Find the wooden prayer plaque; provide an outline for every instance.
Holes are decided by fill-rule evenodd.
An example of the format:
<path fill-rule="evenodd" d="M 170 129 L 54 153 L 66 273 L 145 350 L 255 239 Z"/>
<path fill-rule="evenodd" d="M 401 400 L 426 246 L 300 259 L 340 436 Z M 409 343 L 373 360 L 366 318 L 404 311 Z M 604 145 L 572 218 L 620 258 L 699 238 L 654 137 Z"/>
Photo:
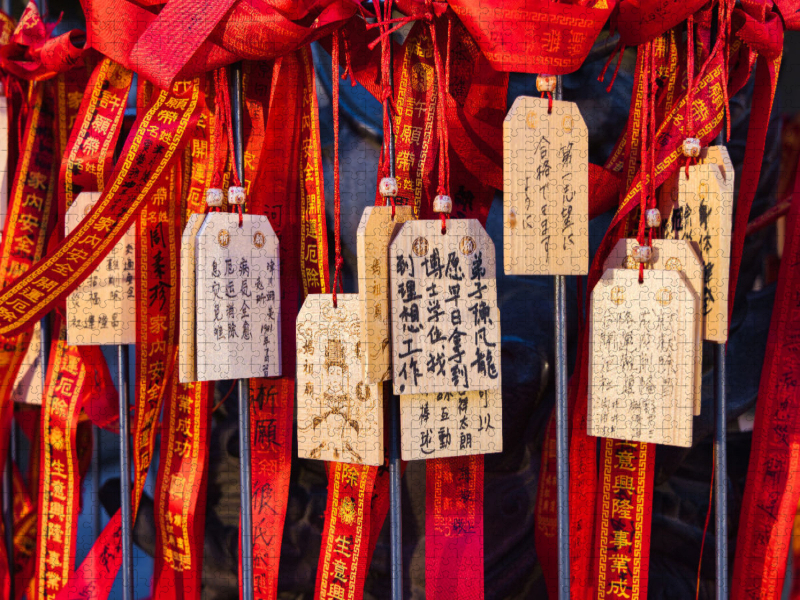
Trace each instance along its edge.
<path fill-rule="evenodd" d="M 207 381 L 256 377 L 272 377 L 281 375 L 280 310 L 280 269 L 278 240 L 266 216 L 245 214 L 240 228 L 238 213 L 207 213 L 196 237 L 196 364 L 198 381 Z"/>
<path fill-rule="evenodd" d="M 590 312 L 590 341 L 588 432 L 592 436 L 689 447 L 692 441 L 695 355 L 695 302 L 688 282 L 683 272 L 664 270 L 644 270 L 644 282 L 640 284 L 638 270 L 612 269 L 605 272 L 592 293 Z"/>
<path fill-rule="evenodd" d="M 502 395 L 499 389 L 467 392 L 447 392 L 435 394 L 418 394 L 400 396 L 401 420 L 401 444 L 403 460 L 430 459 L 502 452 Z"/>
<path fill-rule="evenodd" d="M 704 324 L 704 339 L 721 343 L 727 342 L 728 333 L 728 291 L 733 205 L 733 171 L 708 160 L 689 167 L 688 179 L 684 167 L 679 171 L 677 186 L 663 192 L 661 211 L 663 217 L 664 237 L 687 240 L 697 242 L 704 264 L 703 308 Z M 717 155 L 722 150 L 713 150 L 712 156 Z M 724 178 L 722 168 L 727 170 Z"/>
<path fill-rule="evenodd" d="M 388 254 L 389 244 L 394 234 L 403 222 L 413 219 L 413 210 L 411 206 L 366 207 L 357 230 L 357 246 L 359 293 L 362 300 L 362 344 L 366 367 L 366 382 L 377 383 L 387 380 L 391 377 L 391 357 L 388 285 L 389 281 L 388 262 Z M 392 219 L 393 209 L 395 214 Z"/>
<path fill-rule="evenodd" d="M 504 270 L 509 275 L 585 275 L 589 267 L 588 210 L 588 130 L 575 102 L 553 101 L 552 111 L 548 114 L 548 99 L 520 96 L 514 102 L 504 121 Z"/>
<path fill-rule="evenodd" d="M 131 226 L 111 251 L 95 269 L 93 273 L 68 296 L 66 304 L 67 326 L 67 344 L 72 345 L 118 345 L 135 343 L 136 307 L 134 290 L 135 286 L 135 226 Z M 65 217 L 65 235 L 75 229 L 101 196 L 100 192 L 81 192 L 67 210 Z"/>
<path fill-rule="evenodd" d="M 696 303 L 695 336 L 696 350 L 694 380 L 694 415 L 699 415 L 701 410 L 702 364 L 702 301 L 699 292 L 703 286 L 703 265 L 694 243 L 681 240 L 652 240 L 653 256 L 648 268 L 656 270 L 671 270 L 680 271 L 685 274 Z M 629 238 L 619 241 L 606 259 L 602 270 L 621 268 L 638 270 L 638 263 L 632 258 L 633 249 L 639 245 L 638 240 Z"/>
<path fill-rule="evenodd" d="M 495 253 L 493 242 L 478 221 L 473 219 L 449 219 L 444 235 L 440 220 L 407 221 L 390 245 L 390 297 L 392 313 L 392 344 L 394 392 L 400 394 L 435 393 L 462 391 L 499 390 L 501 365 L 500 338 L 500 317 L 497 305 Z"/>
<path fill-rule="evenodd" d="M 42 405 L 42 375 L 40 359 L 40 350 L 41 336 L 40 324 L 38 321 L 34 326 L 29 346 L 16 377 L 12 390 L 12 401 L 24 404 L 37 405 Z"/>
<path fill-rule="evenodd" d="M 180 261 L 180 304 L 178 370 L 179 380 L 182 384 L 197 381 L 196 354 L 196 236 L 205 218 L 205 214 L 191 214 L 188 219 L 181 238 Z"/>
<path fill-rule="evenodd" d="M 312 294 L 307 297 L 298 315 L 296 328 L 297 340 L 297 419 L 298 457 L 377 466 L 383 464 L 383 413 L 382 384 L 367 384 L 364 375 L 364 358 L 361 346 L 362 339 L 361 300 L 357 294 L 337 294 L 337 308 L 333 307 L 332 296 L 328 294 Z"/>

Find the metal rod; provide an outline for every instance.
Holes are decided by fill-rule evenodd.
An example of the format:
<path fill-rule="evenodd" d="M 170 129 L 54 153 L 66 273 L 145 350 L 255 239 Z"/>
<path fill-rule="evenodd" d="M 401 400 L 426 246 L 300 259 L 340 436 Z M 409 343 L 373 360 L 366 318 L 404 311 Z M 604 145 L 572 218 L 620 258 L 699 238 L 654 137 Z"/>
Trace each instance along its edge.
<path fill-rule="evenodd" d="M 390 399 L 390 445 L 389 449 L 390 503 L 390 548 L 391 570 L 391 600 L 402 600 L 403 596 L 402 512 L 401 495 L 400 427 L 400 415 L 399 396 L 392 394 L 391 382 L 384 387 Z M 391 104 L 387 97 L 385 101 L 385 110 L 387 110 L 389 131 L 384 134 L 388 136 L 389 177 L 395 177 L 395 142 Z M 384 75 L 388 78 L 390 88 L 393 95 L 393 50 L 391 36 L 387 41 L 389 48 L 388 72 Z"/>
<path fill-rule="evenodd" d="M 122 545 L 122 600 L 133 600 L 133 555 L 132 532 L 133 524 L 131 488 L 131 468 L 129 422 L 129 348 L 127 344 L 117 346 L 119 394 L 120 435 L 121 515 Z"/>
<path fill-rule="evenodd" d="M 99 536 L 101 532 L 101 504 L 99 499 L 100 477 L 101 451 L 101 430 L 98 426 L 93 426 L 93 444 L 91 462 L 91 487 L 90 491 L 93 504 L 92 515 L 92 537 L 96 540 Z"/>
<path fill-rule="evenodd" d="M 566 278 L 562 275 L 557 275 L 554 282 L 555 310 L 555 368 L 556 404 L 555 408 L 556 426 L 557 476 L 557 524 L 559 600 L 569 600 L 570 596 L 569 535 L 569 469 L 567 441 L 568 437 L 567 376 L 566 304 Z M 561 100 L 563 92 L 562 77 L 558 75 L 555 96 L 555 100 Z"/>
<path fill-rule="evenodd" d="M 725 343 L 715 344 L 715 419 L 716 423 L 714 444 L 715 476 L 715 509 L 716 565 L 716 600 L 728 600 L 728 532 L 727 515 L 728 511 L 727 492 L 727 456 L 726 437 L 727 425 L 726 402 L 726 347 Z"/>
<path fill-rule="evenodd" d="M 249 379 L 240 379 L 238 385 L 239 425 L 240 447 L 240 492 L 241 514 L 241 553 L 243 600 L 253 600 L 254 595 L 252 529 L 251 478 L 251 447 L 249 397 Z M 242 63 L 235 63 L 231 69 L 231 90 L 232 120 L 235 164 L 240 180 L 244 186 L 244 182 L 242 95 Z"/>

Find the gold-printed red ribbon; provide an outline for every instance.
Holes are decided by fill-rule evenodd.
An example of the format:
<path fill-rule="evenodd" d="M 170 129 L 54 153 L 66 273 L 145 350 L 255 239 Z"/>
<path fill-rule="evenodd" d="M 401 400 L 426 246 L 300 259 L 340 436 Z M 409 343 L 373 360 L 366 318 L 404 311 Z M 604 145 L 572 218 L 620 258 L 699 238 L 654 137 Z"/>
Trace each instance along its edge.
<path fill-rule="evenodd" d="M 23 330 L 76 288 L 111 250 L 130 225 L 132 220 L 152 196 L 151 191 L 175 155 L 184 145 L 197 120 L 200 104 L 198 80 L 188 82 L 177 82 L 169 91 L 159 90 L 152 104 L 139 118 L 127 142 L 109 185 L 91 211 L 50 256 L 33 267 L 28 274 L 15 282 L 0 295 L 0 334 L 7 335 Z"/>
<path fill-rule="evenodd" d="M 62 159 L 59 178 L 59 210 L 62 215 L 80 191 L 102 191 L 107 177 L 111 172 L 113 154 L 121 129 L 121 125 L 134 73 L 104 57 L 94 70 L 90 78 L 76 115 L 75 122 L 79 124 L 66 123 L 71 130 Z M 74 107 L 80 97 L 71 92 L 66 95 L 67 106 Z"/>
<path fill-rule="evenodd" d="M 74 567 L 77 524 L 80 494 L 76 440 L 78 418 L 87 381 L 87 371 L 77 347 L 66 345 L 66 328 L 62 325 L 51 349 L 52 363 L 48 372 L 42 407 L 41 426 L 41 453 L 38 509 L 39 511 L 35 598 L 52 598 L 65 586 Z"/>
<path fill-rule="evenodd" d="M 319 600 L 339 599 L 344 600 L 360 600 L 363 596 L 364 579 L 369 565 L 365 559 L 369 545 L 369 531 L 371 503 L 376 467 L 341 463 L 330 463 L 328 496 L 319 567 L 317 573 L 315 597 Z"/>
<path fill-rule="evenodd" d="M 622 598 L 633 600 L 646 600 L 650 544 L 650 525 L 652 513 L 653 472 L 656 445 L 652 444 L 603 439 L 601 454 L 600 499 L 597 541 L 598 553 L 594 563 L 597 576 L 597 600 L 611 600 Z"/>

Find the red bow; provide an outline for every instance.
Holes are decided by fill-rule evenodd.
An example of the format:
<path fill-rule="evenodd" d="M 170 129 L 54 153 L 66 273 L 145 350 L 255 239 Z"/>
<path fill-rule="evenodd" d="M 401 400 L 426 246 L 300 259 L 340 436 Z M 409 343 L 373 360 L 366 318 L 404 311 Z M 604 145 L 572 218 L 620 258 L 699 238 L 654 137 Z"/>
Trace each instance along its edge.
<path fill-rule="evenodd" d="M 0 69 L 21 79 L 32 81 L 40 81 L 49 79 L 80 64 L 83 58 L 84 50 L 77 45 L 86 38 L 81 30 L 73 30 L 53 38 L 52 32 L 58 23 L 44 24 L 35 2 L 31 1 L 27 6 L 16 28 L 10 36 L 8 42 L 0 47 Z M 6 27 L 10 20 L 0 23 L 0 31 Z"/>

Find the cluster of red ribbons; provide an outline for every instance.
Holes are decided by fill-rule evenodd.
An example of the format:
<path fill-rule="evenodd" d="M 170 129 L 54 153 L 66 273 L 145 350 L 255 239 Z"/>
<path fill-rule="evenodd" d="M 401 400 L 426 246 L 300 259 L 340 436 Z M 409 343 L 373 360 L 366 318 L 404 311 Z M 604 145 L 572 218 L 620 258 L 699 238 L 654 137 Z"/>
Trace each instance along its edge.
<path fill-rule="evenodd" d="M 679 147 L 689 135 L 708 145 L 724 127 L 728 99 L 746 83 L 755 66 L 756 87 L 733 234 L 729 298 L 733 297 L 781 59 L 784 29 L 800 28 L 798 0 L 763 0 L 668 3 L 653 1 L 396 0 L 375 11 L 378 26 L 366 23 L 367 11 L 353 0 L 83 1 L 88 29 L 56 36 L 31 2 L 16 25 L 5 15 L 0 20 L 0 71 L 8 100 L 10 197 L 0 250 L 0 464 L 4 464 L 13 420 L 33 443 L 30 473 L 14 472 L 14 562 L 0 544 L 0 594 L 9 598 L 13 578 L 15 598 L 107 598 L 120 564 L 121 515 L 114 515 L 80 566 L 75 564 L 75 539 L 80 491 L 92 445 L 89 423 L 117 431 L 116 393 L 99 349 L 66 345 L 64 303 L 131 227 L 135 227 L 136 370 L 133 507 L 138 508 L 160 430 L 161 444 L 156 490 L 157 535 L 154 598 L 200 598 L 212 384 L 180 384 L 175 373 L 181 230 L 190 215 L 203 212 L 204 190 L 230 178 L 225 135 L 228 101 L 211 72 L 244 59 L 245 185 L 250 212 L 267 215 L 280 241 L 284 377 L 250 381 L 255 587 L 257 598 L 275 598 L 291 467 L 296 309 L 305 295 L 331 290 L 318 107 L 310 44 L 318 40 L 359 84 L 387 105 L 383 123 L 393 122 L 398 202 L 411 205 L 417 218 L 433 218 L 432 201 L 437 194 L 452 194 L 455 217 L 486 220 L 494 192 L 502 188 L 502 130 L 510 72 L 565 74 L 578 70 L 607 21 L 619 34 L 620 59 L 625 46 L 639 46 L 629 125 L 605 165 L 590 166 L 590 216 L 617 209 L 588 276 L 590 292 L 614 243 L 635 229 L 636 209 L 652 205 L 655 190 L 684 164 Z M 573 598 L 645 598 L 646 594 L 655 446 L 608 440 L 597 441 L 586 434 L 588 340 L 582 324 L 577 367 L 570 384 L 570 514 Z M 792 341 L 798 214 L 795 203 L 789 214 L 789 232 L 764 371 L 734 573 L 734 597 L 776 597 L 781 591 L 792 518 L 798 504 L 796 361 Z M 426 486 L 426 591 L 435 599 L 483 598 L 483 457 L 429 460 Z M 388 506 L 388 469 L 335 463 L 328 465 L 328 498 L 315 597 L 359 599 Z M 13 409 L 10 393 L 38 319 L 51 314 L 53 338 L 41 409 Z M 536 512 L 536 542 L 549 589 L 556 594 L 554 421 L 550 420 L 545 441 Z M 72 234 L 63 237 L 65 211 L 81 191 L 101 191 L 100 199 Z M 125 124 L 124 115 L 134 73 L 139 77 L 136 121 Z M 402 46 L 389 34 L 407 23 L 414 23 Z M 389 153 L 384 146 L 378 177 L 388 176 Z M 687 19 L 690 44 L 678 44 Z M 712 15 L 716 10 L 718 29 L 712 41 Z"/>

